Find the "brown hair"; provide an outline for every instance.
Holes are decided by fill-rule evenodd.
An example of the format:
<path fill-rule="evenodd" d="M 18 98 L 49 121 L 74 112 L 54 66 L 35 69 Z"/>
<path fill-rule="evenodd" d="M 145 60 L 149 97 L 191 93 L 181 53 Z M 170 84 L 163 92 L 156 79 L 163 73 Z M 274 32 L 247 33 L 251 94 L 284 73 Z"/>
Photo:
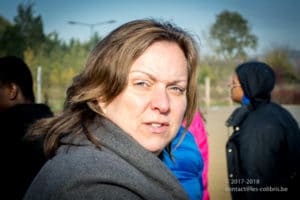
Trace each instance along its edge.
<path fill-rule="evenodd" d="M 59 145 L 60 138 L 66 135 L 84 133 L 91 142 L 100 147 L 99 143 L 85 128 L 87 123 L 91 122 L 97 113 L 102 115 L 102 111 L 96 102 L 96 98 L 100 98 L 102 102 L 110 103 L 126 87 L 129 71 L 132 64 L 150 45 L 157 41 L 168 41 L 177 43 L 183 51 L 188 62 L 188 77 L 187 100 L 187 107 L 185 115 L 186 124 L 187 128 L 190 124 L 197 106 L 197 85 L 198 51 L 195 42 L 192 37 L 182 30 L 169 23 L 164 23 L 151 19 L 137 20 L 126 23 L 113 31 L 96 45 L 88 57 L 84 70 L 77 76 L 73 80 L 73 82 L 67 91 L 67 95 L 63 112 L 54 118 L 42 120 L 35 124 L 32 135 L 42 131 L 45 135 L 45 141 L 44 148 L 47 156 L 53 156 Z"/>

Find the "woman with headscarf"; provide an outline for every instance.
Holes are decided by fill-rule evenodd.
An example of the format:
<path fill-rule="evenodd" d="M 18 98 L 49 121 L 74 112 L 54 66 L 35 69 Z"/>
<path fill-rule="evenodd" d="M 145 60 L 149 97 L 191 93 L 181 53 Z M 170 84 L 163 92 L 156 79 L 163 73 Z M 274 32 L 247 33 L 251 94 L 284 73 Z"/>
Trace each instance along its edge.
<path fill-rule="evenodd" d="M 232 199 L 256 199 L 271 199 L 284 198 L 289 199 L 296 194 L 296 188 L 299 183 L 300 150 L 299 146 L 300 142 L 300 133 L 298 124 L 290 113 L 278 104 L 271 102 L 271 93 L 275 84 L 275 76 L 272 68 L 265 63 L 253 61 L 238 65 L 230 85 L 231 89 L 231 97 L 233 101 L 241 103 L 241 107 L 237 108 L 231 115 L 225 124 L 229 127 L 233 127 L 233 132 L 226 144 L 226 149 L 228 176 L 230 189 L 232 195 Z"/>

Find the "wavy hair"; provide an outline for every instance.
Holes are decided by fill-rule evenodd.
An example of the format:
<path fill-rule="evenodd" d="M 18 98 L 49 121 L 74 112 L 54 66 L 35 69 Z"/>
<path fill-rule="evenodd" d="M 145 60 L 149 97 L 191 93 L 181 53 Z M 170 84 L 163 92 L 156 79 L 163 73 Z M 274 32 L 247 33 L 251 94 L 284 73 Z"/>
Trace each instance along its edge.
<path fill-rule="evenodd" d="M 40 134 L 44 134 L 44 149 L 46 156 L 52 157 L 58 148 L 60 139 L 64 136 L 72 134 L 80 134 L 84 133 L 88 139 L 98 147 L 101 148 L 99 141 L 90 134 L 85 127 L 92 121 L 97 114 L 104 115 L 101 109 L 98 105 L 96 99 L 100 98 L 102 102 L 109 103 L 120 94 L 127 84 L 127 80 L 130 68 L 134 61 L 153 43 L 159 41 L 168 41 L 177 43 L 184 53 L 188 63 L 187 107 L 185 112 L 186 128 L 190 125 L 197 106 L 197 72 L 199 57 L 197 46 L 191 35 L 176 26 L 169 23 L 157 21 L 153 19 L 144 19 L 129 22 L 115 29 L 97 44 L 90 54 L 83 70 L 79 75 L 74 78 L 72 83 L 67 90 L 65 103 L 62 113 L 52 118 L 40 120 L 32 127 L 30 135 L 35 136 Z"/>

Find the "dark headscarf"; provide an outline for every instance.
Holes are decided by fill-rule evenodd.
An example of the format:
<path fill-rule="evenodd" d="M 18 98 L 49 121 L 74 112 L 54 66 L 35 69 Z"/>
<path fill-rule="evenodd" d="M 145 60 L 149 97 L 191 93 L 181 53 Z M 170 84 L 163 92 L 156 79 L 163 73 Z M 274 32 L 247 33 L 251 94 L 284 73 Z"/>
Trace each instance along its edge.
<path fill-rule="evenodd" d="M 235 70 L 240 82 L 242 88 L 246 97 L 250 100 L 251 104 L 256 104 L 257 102 L 264 101 L 270 101 L 271 97 L 271 93 L 274 87 L 275 83 L 275 76 L 274 72 L 270 66 L 265 63 L 256 61 L 250 61 L 252 62 L 247 62 L 237 66 L 236 70 Z"/>

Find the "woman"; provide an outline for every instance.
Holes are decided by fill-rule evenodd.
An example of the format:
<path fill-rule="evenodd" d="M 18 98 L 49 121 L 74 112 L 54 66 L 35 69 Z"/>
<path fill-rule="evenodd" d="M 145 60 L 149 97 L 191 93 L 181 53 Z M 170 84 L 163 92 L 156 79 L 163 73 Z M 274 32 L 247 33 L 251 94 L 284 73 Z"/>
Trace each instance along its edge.
<path fill-rule="evenodd" d="M 227 122 L 227 126 L 233 127 L 233 133 L 230 137 L 226 145 L 227 151 L 227 166 L 232 199 L 241 199 L 245 200 L 250 199 L 293 199 L 292 195 L 297 195 L 296 191 L 299 185 L 300 157 L 300 131 L 297 123 L 290 113 L 285 109 L 279 105 L 271 102 L 271 92 L 274 88 L 275 78 L 273 70 L 265 63 L 254 61 L 241 64 L 236 68 L 231 85 L 231 97 L 233 101 L 241 103 L 242 106 L 234 111 Z"/>
<path fill-rule="evenodd" d="M 188 199 L 187 195 L 175 176 L 167 169 L 159 158 L 163 150 L 176 135 L 184 118 L 187 122 L 187 127 L 191 123 L 196 105 L 198 53 L 195 42 L 187 33 L 170 24 L 160 23 L 154 20 L 137 20 L 125 24 L 113 31 L 96 45 L 89 57 L 83 72 L 76 77 L 67 91 L 67 96 L 64 110 L 60 115 L 48 120 L 41 121 L 33 127 L 33 135 L 41 132 L 45 134 L 45 151 L 49 159 L 38 174 L 25 195 L 25 199 Z"/>

